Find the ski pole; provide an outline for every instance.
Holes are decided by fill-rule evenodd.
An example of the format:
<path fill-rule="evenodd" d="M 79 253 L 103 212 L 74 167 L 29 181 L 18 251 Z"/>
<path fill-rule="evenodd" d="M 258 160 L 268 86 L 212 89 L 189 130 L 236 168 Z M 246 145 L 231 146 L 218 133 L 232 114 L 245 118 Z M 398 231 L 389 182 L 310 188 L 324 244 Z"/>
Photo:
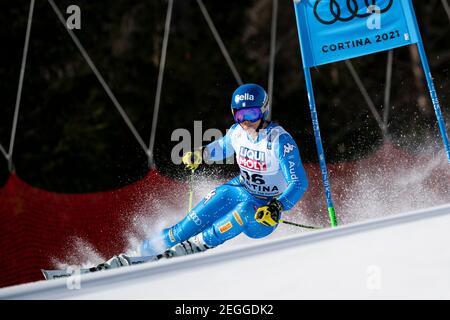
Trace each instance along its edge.
<path fill-rule="evenodd" d="M 309 229 L 321 229 L 321 227 L 311 226 L 295 223 L 287 221 L 280 219 L 279 222 L 282 223 L 289 225 L 290 225 L 302 228 Z"/>
<path fill-rule="evenodd" d="M 192 169 L 191 172 L 189 180 L 189 207 L 188 211 L 189 213 L 192 209 L 193 205 L 193 195 L 194 191 L 193 186 L 193 180 L 195 169 Z"/>

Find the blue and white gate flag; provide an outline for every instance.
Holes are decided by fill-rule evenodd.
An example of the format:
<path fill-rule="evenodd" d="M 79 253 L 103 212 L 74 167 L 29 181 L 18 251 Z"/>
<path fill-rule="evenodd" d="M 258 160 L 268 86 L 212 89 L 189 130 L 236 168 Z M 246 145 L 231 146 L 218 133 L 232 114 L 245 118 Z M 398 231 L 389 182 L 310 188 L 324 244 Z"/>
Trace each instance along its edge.
<path fill-rule="evenodd" d="M 361 56 L 421 42 L 420 34 L 411 0 L 294 0 L 298 30 L 304 67 L 311 67 Z"/>

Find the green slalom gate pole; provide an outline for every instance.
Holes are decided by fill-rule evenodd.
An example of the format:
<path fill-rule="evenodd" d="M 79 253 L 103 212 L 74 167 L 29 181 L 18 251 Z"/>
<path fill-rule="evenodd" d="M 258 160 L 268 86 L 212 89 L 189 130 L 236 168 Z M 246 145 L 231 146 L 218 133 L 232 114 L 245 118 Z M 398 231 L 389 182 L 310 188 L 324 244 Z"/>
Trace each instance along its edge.
<path fill-rule="evenodd" d="M 418 50 L 422 64 L 424 73 L 427 83 L 429 90 L 430 97 L 434 108 L 439 127 L 445 150 L 447 157 L 448 162 L 450 165 L 450 144 L 445 122 L 442 113 L 438 96 L 436 91 L 434 82 L 431 73 L 427 57 L 425 51 L 424 46 L 421 40 L 417 45 Z"/>
<path fill-rule="evenodd" d="M 305 78 L 308 95 L 311 116 L 317 150 L 325 194 L 328 207 L 328 211 L 329 215 L 330 223 L 332 227 L 337 227 L 338 223 L 337 222 L 336 214 L 332 196 L 325 158 L 320 131 L 318 118 L 313 88 L 311 77 L 310 68 L 306 67 L 304 71 Z"/>

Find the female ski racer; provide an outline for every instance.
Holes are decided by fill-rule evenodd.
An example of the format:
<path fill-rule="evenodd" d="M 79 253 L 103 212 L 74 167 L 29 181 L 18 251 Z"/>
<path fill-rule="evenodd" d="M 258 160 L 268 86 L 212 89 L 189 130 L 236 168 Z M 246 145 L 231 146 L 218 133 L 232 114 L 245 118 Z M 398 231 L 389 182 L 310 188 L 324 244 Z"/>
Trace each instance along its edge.
<path fill-rule="evenodd" d="M 270 103 L 267 93 L 261 86 L 254 84 L 243 84 L 232 94 L 231 109 L 235 122 L 225 136 L 198 150 L 186 153 L 182 160 L 188 170 L 195 170 L 204 160 L 217 161 L 222 160 L 235 154 L 240 170 L 240 175 L 213 190 L 207 195 L 178 223 L 164 230 L 158 235 L 143 242 L 140 247 L 140 255 L 149 260 L 164 257 L 171 257 L 201 252 L 219 245 L 243 233 L 251 238 L 263 238 L 272 233 L 277 227 L 282 212 L 290 210 L 300 199 L 307 189 L 307 178 L 301 160 L 298 147 L 292 137 L 279 125 L 267 119 L 269 113 Z M 128 257 L 122 254 L 112 258 L 103 265 L 108 268 L 137 263 Z"/>

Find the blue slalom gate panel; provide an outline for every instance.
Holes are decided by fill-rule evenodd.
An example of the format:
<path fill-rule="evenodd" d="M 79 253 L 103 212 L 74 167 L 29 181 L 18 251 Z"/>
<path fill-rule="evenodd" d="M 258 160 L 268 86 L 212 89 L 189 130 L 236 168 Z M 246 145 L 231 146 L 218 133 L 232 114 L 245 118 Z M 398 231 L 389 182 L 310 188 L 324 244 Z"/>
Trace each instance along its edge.
<path fill-rule="evenodd" d="M 410 0 L 300 0 L 294 2 L 303 63 L 304 67 L 311 67 L 352 58 L 416 43 L 421 41 L 419 31 L 412 4 Z"/>

